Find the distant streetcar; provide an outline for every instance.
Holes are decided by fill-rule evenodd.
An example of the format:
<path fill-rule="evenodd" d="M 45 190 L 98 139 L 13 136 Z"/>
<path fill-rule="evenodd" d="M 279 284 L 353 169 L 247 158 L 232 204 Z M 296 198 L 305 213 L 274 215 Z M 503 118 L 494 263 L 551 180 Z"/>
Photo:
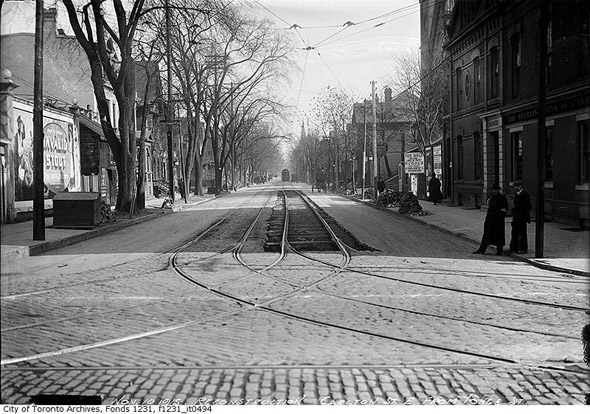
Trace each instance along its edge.
<path fill-rule="evenodd" d="M 282 172 L 282 181 L 290 181 L 290 174 L 288 169 L 283 169 Z"/>

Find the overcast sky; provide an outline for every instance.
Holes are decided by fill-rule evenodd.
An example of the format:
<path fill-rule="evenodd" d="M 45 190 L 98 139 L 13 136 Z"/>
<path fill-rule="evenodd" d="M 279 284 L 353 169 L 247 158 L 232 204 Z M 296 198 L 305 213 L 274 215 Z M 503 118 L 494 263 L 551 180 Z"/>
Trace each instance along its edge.
<path fill-rule="evenodd" d="M 302 48 L 298 51 L 296 59 L 303 70 L 303 78 L 294 79 L 290 93 L 297 108 L 298 116 L 291 122 L 300 125 L 304 113 L 309 111 L 312 99 L 324 86 L 342 87 L 358 100 L 370 97 L 372 80 L 377 81 L 377 90 L 381 92 L 385 85 L 385 80 L 392 75 L 392 60 L 397 53 L 410 50 L 417 51 L 419 47 L 419 0 L 260 0 L 253 2 L 260 5 L 262 15 L 276 21 L 277 27 L 296 32 L 297 46 Z M 289 28 L 297 24 L 301 29 Z M 355 23 L 345 27 L 346 22 Z M 293 130 L 298 131 L 298 127 L 294 125 Z M 303 50 L 310 46 L 314 49 Z"/>
<path fill-rule="evenodd" d="M 377 81 L 377 91 L 383 91 L 387 78 L 392 76 L 392 61 L 396 53 L 410 50 L 415 51 L 419 49 L 419 0 L 251 0 L 251 5 L 259 10 L 260 15 L 276 22 L 277 29 L 289 31 L 294 34 L 296 47 L 300 47 L 295 58 L 301 69 L 301 74 L 294 77 L 290 88 L 285 92 L 286 96 L 297 109 L 292 124 L 292 131 L 298 131 L 304 114 L 309 111 L 312 99 L 324 86 L 341 87 L 358 100 L 370 97 L 372 79 Z M 34 30 L 34 18 L 35 2 L 31 0 L 20 2 L 7 1 L 2 8 L 2 34 L 18 31 Z M 69 30 L 69 25 L 63 5 L 58 3 L 60 14 L 58 24 Z M 10 7 L 5 7 L 10 4 L 19 8 L 18 16 L 8 20 L 7 13 Z M 55 4 L 54 0 L 45 0 L 45 8 Z"/>

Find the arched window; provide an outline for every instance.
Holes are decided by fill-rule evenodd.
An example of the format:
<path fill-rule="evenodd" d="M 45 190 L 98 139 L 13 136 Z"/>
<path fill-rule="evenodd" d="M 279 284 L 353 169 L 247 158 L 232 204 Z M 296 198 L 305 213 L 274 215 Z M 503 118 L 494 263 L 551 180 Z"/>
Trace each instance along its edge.
<path fill-rule="evenodd" d="M 476 104 L 480 102 L 481 96 L 481 69 L 480 60 L 479 56 L 473 59 L 473 103 Z"/>

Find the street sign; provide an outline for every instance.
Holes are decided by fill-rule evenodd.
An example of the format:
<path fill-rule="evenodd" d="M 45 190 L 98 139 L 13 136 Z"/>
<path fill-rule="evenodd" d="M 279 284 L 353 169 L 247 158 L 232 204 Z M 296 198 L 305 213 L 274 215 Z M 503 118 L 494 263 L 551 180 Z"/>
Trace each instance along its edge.
<path fill-rule="evenodd" d="M 387 152 L 388 148 L 388 143 L 385 141 L 378 141 L 377 144 L 377 155 L 379 158 L 384 156 Z"/>
<path fill-rule="evenodd" d="M 424 156 L 419 152 L 413 152 L 411 153 L 405 153 L 405 173 L 411 174 L 424 173 Z"/>

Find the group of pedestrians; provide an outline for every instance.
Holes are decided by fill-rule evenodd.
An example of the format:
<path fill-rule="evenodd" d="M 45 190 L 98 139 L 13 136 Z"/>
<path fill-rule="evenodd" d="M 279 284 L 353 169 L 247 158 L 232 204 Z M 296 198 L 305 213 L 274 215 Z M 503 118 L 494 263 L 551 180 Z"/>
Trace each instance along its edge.
<path fill-rule="evenodd" d="M 502 194 L 499 185 L 495 184 L 491 187 L 492 195 L 487 201 L 488 209 L 484 223 L 484 231 L 479 248 L 472 253 L 477 254 L 484 254 L 488 246 L 496 246 L 497 250 L 495 255 L 502 255 L 505 243 L 505 227 L 504 220 L 508 211 L 508 202 L 506 196 Z M 523 181 L 520 180 L 510 183 L 515 189 L 515 194 L 513 202 L 513 207 L 511 211 L 513 219 L 511 225 L 511 237 L 508 253 L 526 254 L 528 250 L 527 229 L 527 224 L 531 222 L 530 213 L 532 208 L 529 194 L 523 188 Z"/>

